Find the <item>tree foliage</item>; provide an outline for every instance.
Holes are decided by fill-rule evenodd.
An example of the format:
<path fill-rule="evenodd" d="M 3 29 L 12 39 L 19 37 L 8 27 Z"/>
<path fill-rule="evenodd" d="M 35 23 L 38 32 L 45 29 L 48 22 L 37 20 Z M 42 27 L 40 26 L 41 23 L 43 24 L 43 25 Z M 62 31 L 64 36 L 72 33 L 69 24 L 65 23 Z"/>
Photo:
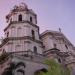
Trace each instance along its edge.
<path fill-rule="evenodd" d="M 3 61 L 7 58 L 9 54 L 5 52 L 1 54 L 0 57 L 0 64 L 4 62 Z"/>
<path fill-rule="evenodd" d="M 56 60 L 47 60 L 46 59 L 45 64 L 49 65 L 49 68 L 47 73 L 41 72 L 39 72 L 39 75 L 70 75 L 70 71 L 66 66 L 66 68 L 60 64 L 56 62 L 54 61 Z"/>

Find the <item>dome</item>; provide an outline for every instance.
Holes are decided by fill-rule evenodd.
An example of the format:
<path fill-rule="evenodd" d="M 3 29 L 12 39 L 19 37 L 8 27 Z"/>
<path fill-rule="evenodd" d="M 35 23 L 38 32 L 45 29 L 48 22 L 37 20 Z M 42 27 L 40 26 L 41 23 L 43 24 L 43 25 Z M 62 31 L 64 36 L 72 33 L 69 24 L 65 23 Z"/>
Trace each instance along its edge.
<path fill-rule="evenodd" d="M 25 8 L 25 9 L 29 7 L 24 3 L 20 3 L 19 6 L 21 8 Z"/>
<path fill-rule="evenodd" d="M 12 10 L 12 11 L 23 10 L 27 10 L 28 8 L 28 6 L 24 3 L 20 3 L 19 5 L 15 5 Z"/>

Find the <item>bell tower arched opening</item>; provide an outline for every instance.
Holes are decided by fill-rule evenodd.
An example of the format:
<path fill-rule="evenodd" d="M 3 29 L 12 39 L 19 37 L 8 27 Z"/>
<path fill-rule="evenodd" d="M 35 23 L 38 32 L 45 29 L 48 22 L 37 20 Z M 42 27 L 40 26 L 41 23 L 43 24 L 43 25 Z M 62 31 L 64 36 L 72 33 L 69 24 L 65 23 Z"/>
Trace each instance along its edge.
<path fill-rule="evenodd" d="M 22 21 L 22 16 L 21 13 L 18 17 L 18 21 Z"/>

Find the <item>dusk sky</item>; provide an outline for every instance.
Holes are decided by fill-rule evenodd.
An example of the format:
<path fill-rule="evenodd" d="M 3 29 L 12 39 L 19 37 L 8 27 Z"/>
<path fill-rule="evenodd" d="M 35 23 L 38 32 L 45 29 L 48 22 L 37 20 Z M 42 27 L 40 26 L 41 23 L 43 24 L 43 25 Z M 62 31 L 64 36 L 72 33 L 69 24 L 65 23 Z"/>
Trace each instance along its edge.
<path fill-rule="evenodd" d="M 25 2 L 28 6 L 30 8 L 34 10 L 37 15 L 38 19 L 38 25 L 40 28 L 40 32 L 42 32 L 46 30 L 53 30 L 58 31 L 58 30 L 60 27 L 62 31 L 65 35 L 71 42 L 71 43 L 75 45 L 75 0 L 0 0 L 0 37 L 4 36 L 4 34 L 3 30 L 7 25 L 5 17 L 10 11 L 13 7 L 13 6 L 22 3 L 20 2 Z"/>

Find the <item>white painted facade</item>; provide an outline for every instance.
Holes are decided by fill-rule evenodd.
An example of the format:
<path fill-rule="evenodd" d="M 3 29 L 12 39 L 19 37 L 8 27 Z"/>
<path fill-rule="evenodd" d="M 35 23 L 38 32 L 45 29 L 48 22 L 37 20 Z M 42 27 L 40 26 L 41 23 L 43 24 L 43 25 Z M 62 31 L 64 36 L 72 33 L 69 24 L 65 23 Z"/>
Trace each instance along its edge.
<path fill-rule="evenodd" d="M 41 39 L 43 43 L 43 45 L 44 45 L 46 50 L 49 50 L 55 47 L 56 44 L 56 48 L 60 50 L 62 52 L 69 52 L 74 51 L 73 47 L 74 47 L 67 39 L 61 32 L 55 31 L 50 31 L 48 30 L 44 32 L 41 34 Z"/>
<path fill-rule="evenodd" d="M 33 10 L 28 8 L 26 4 L 22 4 L 24 5 L 20 5 L 15 8 L 6 16 L 6 21 L 7 19 L 8 26 L 4 29 L 5 37 L 2 41 L 2 43 L 0 45 L 0 55 L 1 55 L 3 51 L 10 52 L 15 52 L 13 53 L 19 52 L 24 53 L 22 52 L 29 51 L 34 52 L 34 54 L 38 55 L 43 54 L 47 51 L 49 51 L 54 48 L 58 49 L 59 51 L 60 49 L 59 53 L 63 53 L 66 52 L 71 54 L 67 57 L 67 59 L 65 58 L 68 63 L 68 65 L 70 61 L 70 65 L 75 65 L 74 62 L 75 64 L 75 58 L 74 60 L 75 54 L 75 48 L 71 43 L 65 36 L 62 32 L 47 30 L 41 34 L 39 32 L 39 26 L 37 26 L 37 16 L 33 11 Z M 53 54 L 49 53 L 47 56 L 47 57 L 56 59 L 57 60 L 58 60 L 58 57 L 61 58 L 61 57 L 58 56 L 57 58 L 56 52 L 55 54 Z M 29 62 L 27 63 L 31 64 L 33 63 Z M 32 70 L 30 67 L 29 68 Z M 32 74 L 27 74 L 30 75 Z M 37 65 L 36 63 L 35 65 Z M 32 67 L 33 69 L 33 66 Z"/>
<path fill-rule="evenodd" d="M 19 6 L 18 6 L 11 11 L 6 17 L 6 18 L 8 25 L 4 30 L 5 34 L 5 40 L 6 38 L 10 39 L 6 42 L 4 40 L 4 43 L 2 43 L 0 48 L 3 50 L 5 50 L 7 52 L 15 52 L 22 51 L 26 51 L 30 50 L 34 52 L 34 47 L 38 48 L 37 49 L 37 53 L 42 54 L 42 52 L 49 50 L 55 47 L 61 51 L 59 52 L 70 52 L 74 53 L 74 47 L 70 42 L 63 34 L 63 33 L 56 31 L 52 31 L 48 30 L 44 32 L 41 34 L 39 32 L 39 26 L 37 26 L 37 16 L 33 11 L 33 10 L 28 8 L 27 5 L 21 5 Z M 19 17 L 21 14 L 21 20 L 20 22 Z"/>
<path fill-rule="evenodd" d="M 8 26 L 7 26 L 4 31 L 5 33 L 5 38 L 11 39 L 5 43 L 2 47 L 2 49 L 6 51 L 7 52 L 15 52 L 24 51 L 28 51 L 29 50 L 34 52 L 34 47 L 38 48 L 37 49 L 37 53 L 42 54 L 42 49 L 43 51 L 42 44 L 42 43 L 40 39 L 39 38 L 39 34 L 40 36 L 39 31 L 39 27 L 35 24 L 37 24 L 37 17 L 35 16 L 37 16 L 30 8 L 29 10 L 27 6 L 26 9 L 24 6 L 20 6 L 22 7 L 21 9 L 19 5 L 17 9 L 16 7 L 16 11 L 11 10 L 13 11 L 11 12 L 7 15 Z M 21 22 L 19 19 L 19 15 L 21 15 Z M 24 10 L 21 10 L 22 9 Z"/>

